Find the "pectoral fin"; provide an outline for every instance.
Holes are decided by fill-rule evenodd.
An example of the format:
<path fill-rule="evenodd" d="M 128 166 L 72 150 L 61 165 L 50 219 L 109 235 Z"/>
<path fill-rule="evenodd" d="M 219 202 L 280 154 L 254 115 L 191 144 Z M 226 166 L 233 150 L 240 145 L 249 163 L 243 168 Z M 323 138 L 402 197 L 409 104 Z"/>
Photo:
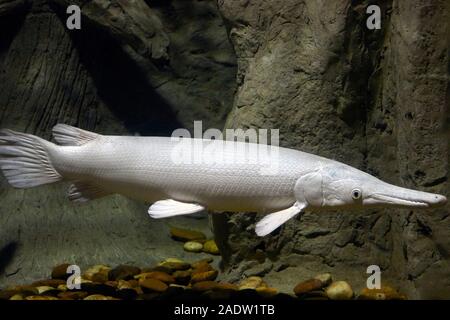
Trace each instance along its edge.
<path fill-rule="evenodd" d="M 166 199 L 168 200 L 163 200 L 155 202 L 154 204 L 150 206 L 148 212 L 151 217 L 156 219 L 169 217 L 181 215 L 185 215 L 195 213 L 206 209 L 204 207 L 198 204 L 192 203 L 186 203 L 177 201 L 170 199 Z"/>
<path fill-rule="evenodd" d="M 305 205 L 297 202 L 294 205 L 286 209 L 276 212 L 267 215 L 256 224 L 255 231 L 258 236 L 264 236 L 270 233 L 276 229 L 302 211 L 305 207 Z"/>

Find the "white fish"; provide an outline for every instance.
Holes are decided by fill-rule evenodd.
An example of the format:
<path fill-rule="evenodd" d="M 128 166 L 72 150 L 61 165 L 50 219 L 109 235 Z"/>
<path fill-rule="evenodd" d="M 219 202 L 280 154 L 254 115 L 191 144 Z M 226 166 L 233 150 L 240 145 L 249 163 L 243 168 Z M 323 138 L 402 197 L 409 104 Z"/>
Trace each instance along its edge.
<path fill-rule="evenodd" d="M 391 185 L 348 165 L 311 154 L 285 148 L 271 147 L 273 154 L 251 153 L 251 147 L 261 148 L 262 146 L 243 142 L 217 141 L 184 138 L 179 141 L 166 137 L 111 136 L 101 135 L 59 123 L 54 127 L 53 132 L 57 145 L 33 135 L 6 130 L 0 130 L 0 167 L 9 183 L 15 188 L 27 188 L 63 180 L 73 181 L 68 194 L 69 200 L 82 202 L 116 193 L 132 198 L 152 202 L 148 212 L 152 218 L 161 218 L 195 213 L 203 210 L 264 212 L 269 214 L 256 224 L 256 233 L 261 236 L 268 234 L 303 210 L 340 209 L 353 209 L 371 206 L 392 206 L 416 208 L 429 208 L 446 203 L 446 196 L 412 190 Z M 201 146 L 193 149 L 193 158 L 198 157 L 204 161 L 178 161 L 176 152 L 180 145 L 180 141 L 187 142 L 189 146 Z M 277 161 L 276 174 L 263 174 L 270 161 Z M 221 144 L 225 148 L 210 148 Z M 222 161 L 211 161 L 211 159 L 222 159 Z"/>

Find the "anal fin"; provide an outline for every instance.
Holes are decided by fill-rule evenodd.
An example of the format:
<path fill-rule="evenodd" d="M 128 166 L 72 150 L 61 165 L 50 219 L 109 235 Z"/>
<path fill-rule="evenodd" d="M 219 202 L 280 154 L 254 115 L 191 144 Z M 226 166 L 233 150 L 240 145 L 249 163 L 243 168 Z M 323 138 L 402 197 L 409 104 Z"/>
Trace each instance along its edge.
<path fill-rule="evenodd" d="M 255 229 L 257 236 L 264 236 L 270 233 L 276 229 L 302 211 L 306 206 L 297 202 L 294 205 L 286 209 L 272 213 L 267 215 L 258 222 L 257 223 Z"/>
<path fill-rule="evenodd" d="M 172 199 L 162 200 L 158 201 L 151 205 L 148 211 L 149 215 L 153 218 L 157 219 L 161 218 L 165 218 L 174 216 L 191 214 L 194 213 L 205 210 L 205 207 L 198 204 L 192 203 L 188 203 L 176 201 Z"/>
<path fill-rule="evenodd" d="M 86 182 L 80 182 L 76 181 L 69 188 L 68 192 L 68 196 L 69 200 L 76 202 L 87 202 L 87 201 L 103 197 L 111 194 L 111 192 L 107 191 L 96 185 Z"/>

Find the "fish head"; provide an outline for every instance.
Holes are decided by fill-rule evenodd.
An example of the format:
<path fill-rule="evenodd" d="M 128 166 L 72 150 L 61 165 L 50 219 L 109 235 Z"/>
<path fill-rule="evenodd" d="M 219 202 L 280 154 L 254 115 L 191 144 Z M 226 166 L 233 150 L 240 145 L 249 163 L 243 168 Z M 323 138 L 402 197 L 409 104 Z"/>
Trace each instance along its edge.
<path fill-rule="evenodd" d="M 432 208 L 442 206 L 447 202 L 447 198 L 443 195 L 425 192 L 404 188 L 387 183 L 373 176 L 355 168 L 342 164 L 338 164 L 322 168 L 305 179 L 299 179 L 298 183 L 302 184 L 301 189 L 297 187 L 296 197 L 304 200 L 309 208 L 327 208 L 331 209 L 335 208 L 358 209 L 369 207 L 389 207 L 412 208 Z"/>

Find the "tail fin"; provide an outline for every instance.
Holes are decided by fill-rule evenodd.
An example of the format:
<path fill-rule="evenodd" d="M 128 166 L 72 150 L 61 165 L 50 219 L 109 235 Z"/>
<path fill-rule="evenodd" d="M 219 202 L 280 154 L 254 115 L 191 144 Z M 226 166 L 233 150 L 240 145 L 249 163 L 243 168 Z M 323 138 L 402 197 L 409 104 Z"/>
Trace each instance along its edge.
<path fill-rule="evenodd" d="M 62 176 L 58 173 L 52 165 L 48 155 L 48 149 L 52 143 L 30 134 L 21 133 L 5 129 L 0 131 L 0 168 L 8 181 L 14 188 L 29 188 L 62 180 Z"/>

